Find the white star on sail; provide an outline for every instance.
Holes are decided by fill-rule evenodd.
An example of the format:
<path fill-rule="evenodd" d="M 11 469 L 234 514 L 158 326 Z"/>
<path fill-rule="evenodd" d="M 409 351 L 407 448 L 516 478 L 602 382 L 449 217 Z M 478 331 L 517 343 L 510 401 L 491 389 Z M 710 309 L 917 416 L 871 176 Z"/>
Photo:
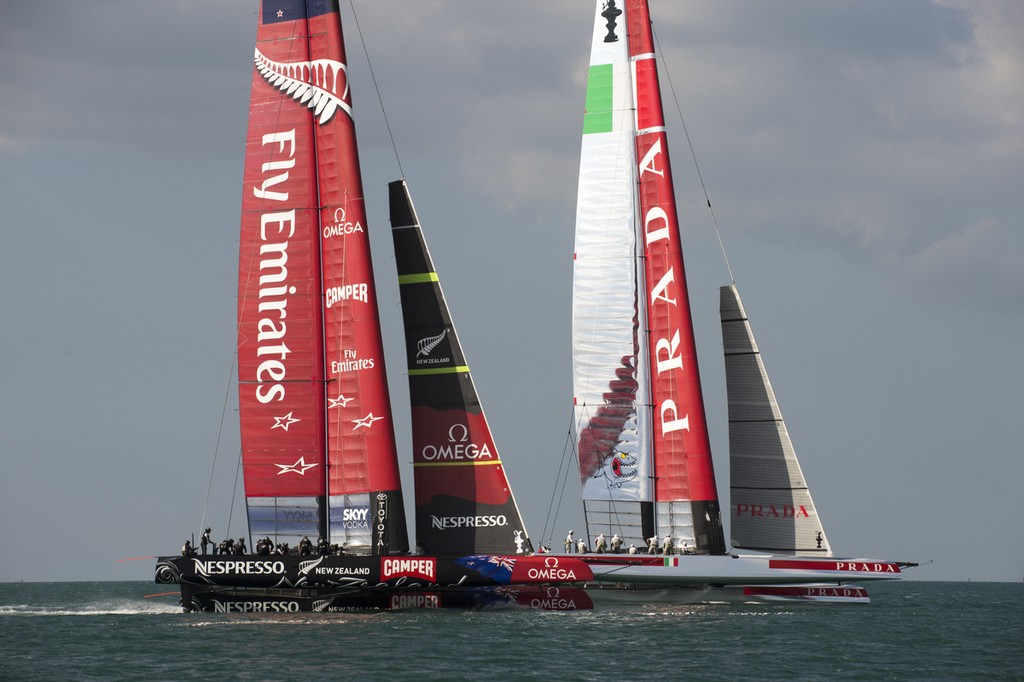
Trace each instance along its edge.
<path fill-rule="evenodd" d="M 346 407 L 348 403 L 354 399 L 340 395 L 336 398 L 329 398 L 329 408 L 340 407 Z"/>
<path fill-rule="evenodd" d="M 271 428 L 281 428 L 287 431 L 290 425 L 302 420 L 292 417 L 292 412 L 289 413 L 281 417 L 276 417 L 274 418 L 276 422 Z"/>
<path fill-rule="evenodd" d="M 370 411 L 367 416 L 361 419 L 353 420 L 351 422 L 357 425 L 353 429 L 353 430 L 357 429 L 361 427 L 370 428 L 375 421 L 383 420 L 383 417 L 375 417 Z"/>
<path fill-rule="evenodd" d="M 289 473 L 295 473 L 302 475 L 311 468 L 318 466 L 318 463 L 305 464 L 304 457 L 300 457 L 295 463 L 290 465 L 284 464 L 274 464 L 282 470 L 278 472 L 278 475 Z"/>

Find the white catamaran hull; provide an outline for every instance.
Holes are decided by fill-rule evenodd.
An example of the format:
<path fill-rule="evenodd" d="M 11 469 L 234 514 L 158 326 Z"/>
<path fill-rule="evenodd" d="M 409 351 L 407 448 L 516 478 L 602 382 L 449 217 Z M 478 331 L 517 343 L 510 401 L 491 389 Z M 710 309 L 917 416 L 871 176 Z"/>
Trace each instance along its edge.
<path fill-rule="evenodd" d="M 648 605 L 653 606 L 666 606 L 696 604 L 816 603 L 869 604 L 871 599 L 866 589 L 860 586 L 828 584 L 813 585 L 769 586 L 733 585 L 723 586 L 709 586 L 652 585 L 617 583 L 588 584 L 586 590 L 595 607 L 621 605 L 626 606 Z"/>
<path fill-rule="evenodd" d="M 568 555 L 581 558 L 589 565 L 597 582 L 625 582 L 655 584 L 699 585 L 704 584 L 737 585 L 784 585 L 808 583 L 844 583 L 854 581 L 899 579 L 902 575 L 899 564 L 862 559 L 847 559 L 769 556 L 765 555 L 726 555 L 722 556 L 690 555 L 658 556 L 636 555 L 630 556 L 597 554 L 593 555 Z"/>

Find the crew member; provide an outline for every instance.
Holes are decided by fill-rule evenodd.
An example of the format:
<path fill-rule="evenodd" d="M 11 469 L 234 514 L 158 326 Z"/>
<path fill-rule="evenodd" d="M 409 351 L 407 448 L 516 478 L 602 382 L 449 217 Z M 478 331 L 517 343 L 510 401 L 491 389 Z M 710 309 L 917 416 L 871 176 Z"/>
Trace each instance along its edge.
<path fill-rule="evenodd" d="M 214 544 L 210 536 L 211 528 L 206 528 L 201 537 L 201 547 L 202 555 L 207 555 L 207 550 L 209 546 Z"/>

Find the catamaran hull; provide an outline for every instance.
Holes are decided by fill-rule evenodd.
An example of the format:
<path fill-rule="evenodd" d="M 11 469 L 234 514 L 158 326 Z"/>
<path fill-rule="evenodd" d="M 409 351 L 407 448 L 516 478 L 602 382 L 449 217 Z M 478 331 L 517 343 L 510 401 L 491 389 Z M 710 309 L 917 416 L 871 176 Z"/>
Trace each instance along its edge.
<path fill-rule="evenodd" d="M 594 580 L 594 573 L 585 561 L 577 557 L 472 555 L 454 558 L 417 555 L 384 556 L 232 555 L 158 557 L 156 565 L 155 583 L 254 589 L 327 589 L 340 593 L 362 594 L 367 592 L 450 587 L 463 588 L 568 584 Z"/>
<path fill-rule="evenodd" d="M 903 576 L 899 564 L 865 559 L 845 559 L 755 555 L 674 555 L 670 556 L 642 555 L 591 554 L 574 556 L 587 564 L 593 572 L 597 583 L 696 587 L 703 586 L 747 586 L 838 585 L 873 580 L 898 580 Z"/>
<path fill-rule="evenodd" d="M 580 588 L 555 586 L 523 585 L 508 587 L 436 587 L 421 589 L 376 589 L 356 590 L 341 588 L 238 588 L 181 584 L 181 605 L 184 612 L 256 614 L 317 613 L 422 609 L 472 609 L 517 608 L 564 611 L 593 609 L 593 603 L 587 592 Z"/>
<path fill-rule="evenodd" d="M 787 603 L 825 603 L 870 604 L 870 596 L 865 588 L 855 585 L 763 585 L 695 586 L 607 583 L 588 584 L 587 592 L 596 606 L 621 605 L 732 604 Z"/>

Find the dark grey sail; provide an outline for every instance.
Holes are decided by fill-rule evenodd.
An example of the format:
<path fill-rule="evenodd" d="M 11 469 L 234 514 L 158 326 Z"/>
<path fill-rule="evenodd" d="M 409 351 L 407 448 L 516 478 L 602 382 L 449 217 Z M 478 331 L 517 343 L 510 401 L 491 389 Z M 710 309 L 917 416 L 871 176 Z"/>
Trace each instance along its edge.
<path fill-rule="evenodd" d="M 404 180 L 389 184 L 391 219 L 404 320 L 411 405 L 417 543 L 422 552 L 444 555 L 490 554 L 517 554 L 531 551 L 530 542 L 489 428 Z"/>
<path fill-rule="evenodd" d="M 731 545 L 735 548 L 783 554 L 833 556 L 792 444 L 736 287 L 732 285 L 721 288 L 720 304 L 728 397 L 731 495 Z"/>

